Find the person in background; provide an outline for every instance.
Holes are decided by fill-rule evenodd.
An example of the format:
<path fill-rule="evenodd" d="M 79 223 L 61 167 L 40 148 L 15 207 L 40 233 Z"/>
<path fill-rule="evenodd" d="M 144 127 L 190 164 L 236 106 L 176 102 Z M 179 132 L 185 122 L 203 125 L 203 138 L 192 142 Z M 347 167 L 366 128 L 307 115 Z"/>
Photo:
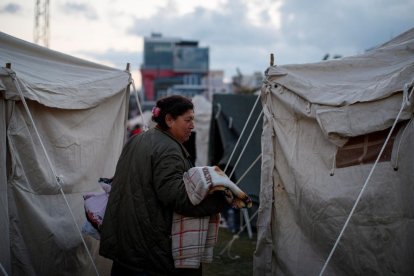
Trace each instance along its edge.
<path fill-rule="evenodd" d="M 209 195 L 199 204 L 195 206 L 189 200 L 183 181 L 183 174 L 193 166 L 188 153 L 183 146 L 184 142 L 188 140 L 194 127 L 194 108 L 192 102 L 183 96 L 173 95 L 158 100 L 153 110 L 152 120 L 157 123 L 156 127 L 131 138 L 124 147 L 118 162 L 113 180 L 112 187 L 102 226 L 100 246 L 100 255 L 113 260 L 111 275 L 202 275 L 202 268 L 196 269 L 175 269 L 171 246 L 171 229 L 173 212 L 186 216 L 195 217 L 202 217 L 220 213 L 227 201 L 222 193 L 214 193 Z"/>
<path fill-rule="evenodd" d="M 142 131 L 141 125 L 140 124 L 136 124 L 131 130 L 129 133 L 129 138 L 135 135 L 137 135 L 141 133 Z"/>

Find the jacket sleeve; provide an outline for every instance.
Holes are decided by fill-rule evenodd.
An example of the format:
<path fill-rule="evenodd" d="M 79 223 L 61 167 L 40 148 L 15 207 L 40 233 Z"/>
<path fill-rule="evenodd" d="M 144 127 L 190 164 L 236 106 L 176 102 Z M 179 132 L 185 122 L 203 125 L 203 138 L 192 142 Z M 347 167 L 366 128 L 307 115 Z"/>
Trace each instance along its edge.
<path fill-rule="evenodd" d="M 223 195 L 219 193 L 207 196 L 200 204 L 196 205 L 192 204 L 188 197 L 183 180 L 183 175 L 185 171 L 185 164 L 183 158 L 178 154 L 170 154 L 163 154 L 156 159 L 153 165 L 153 180 L 155 192 L 162 204 L 179 214 L 186 216 L 198 217 L 211 215 L 220 212 L 223 208 L 226 202 Z"/>

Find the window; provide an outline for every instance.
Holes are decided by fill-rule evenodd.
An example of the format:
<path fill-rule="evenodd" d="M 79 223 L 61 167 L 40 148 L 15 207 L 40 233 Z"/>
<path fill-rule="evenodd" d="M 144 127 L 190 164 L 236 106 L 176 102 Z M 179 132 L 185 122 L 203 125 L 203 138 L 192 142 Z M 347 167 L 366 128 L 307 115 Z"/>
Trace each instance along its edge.
<path fill-rule="evenodd" d="M 341 168 L 364 164 L 374 163 L 379 154 L 391 128 L 388 129 L 350 138 L 344 146 L 338 149 L 336 157 L 336 167 Z M 398 132 L 401 127 L 406 122 L 401 122 L 396 125 L 391 136 L 379 161 L 380 162 L 390 161 L 394 142 Z"/>

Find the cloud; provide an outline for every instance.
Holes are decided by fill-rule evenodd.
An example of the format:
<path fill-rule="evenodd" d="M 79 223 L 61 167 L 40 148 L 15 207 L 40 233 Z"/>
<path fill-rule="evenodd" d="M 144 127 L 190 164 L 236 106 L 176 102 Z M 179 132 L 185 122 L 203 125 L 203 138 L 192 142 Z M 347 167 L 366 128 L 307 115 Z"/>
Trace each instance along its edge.
<path fill-rule="evenodd" d="M 14 3 L 9 3 L 0 8 L 0 13 L 17 14 L 21 12 L 22 11 L 22 7 L 18 4 Z"/>
<path fill-rule="evenodd" d="M 414 17 L 410 14 L 414 7 L 413 0 L 390 1 L 382 0 L 344 0 L 340 1 L 318 0 L 304 2 L 300 0 L 277 1 L 265 0 L 229 0 L 218 2 L 219 6 L 213 9 L 201 6 L 197 6 L 180 13 L 180 1 L 167 1 L 160 5 L 148 16 L 133 15 L 126 20 L 126 14 L 123 18 L 129 25 L 125 29 L 119 28 L 129 36 L 138 37 L 148 37 L 153 32 L 161 33 L 165 36 L 199 41 L 201 47 L 210 47 L 210 69 L 224 70 L 227 78 L 236 74 L 236 67 L 246 74 L 265 70 L 269 64 L 270 53 L 274 53 L 276 64 L 308 63 L 321 61 L 325 54 L 346 56 L 360 54 L 366 50 L 381 44 L 414 26 Z M 123 53 L 108 50 L 108 59 L 115 61 Z M 85 5 L 74 5 L 80 10 L 89 10 Z M 142 59 L 142 53 L 134 54 L 134 59 Z"/>
<path fill-rule="evenodd" d="M 94 9 L 90 6 L 87 4 L 71 2 L 66 2 L 60 5 L 60 10 L 65 14 L 71 15 L 82 16 L 90 20 L 96 20 L 98 19 L 98 15 L 95 9 Z"/>
<path fill-rule="evenodd" d="M 347 56 L 360 54 L 368 49 L 382 44 L 414 26 L 414 18 L 411 13 L 414 8 L 414 1 L 410 0 L 391 1 L 387 0 L 315 0 L 311 1 L 293 0 L 157 0 L 147 1 L 125 0 L 103 0 L 96 5 L 84 0 L 60 0 L 57 5 L 51 5 L 51 28 L 52 46 L 59 50 L 73 54 L 77 52 L 84 57 L 123 69 L 129 61 L 135 70 L 142 64 L 142 38 L 150 36 L 152 32 L 158 32 L 166 36 L 199 41 L 201 47 L 208 47 L 210 52 L 210 70 L 224 70 L 227 80 L 236 74 L 237 67 L 245 75 L 258 71 L 263 72 L 268 67 L 270 53 L 274 53 L 276 64 L 308 63 L 321 61 L 325 54 Z M 33 0 L 10 1 L 4 0 L 0 7 L 0 25 L 14 35 L 31 41 L 33 22 Z M 24 20 L 22 14 L 27 13 Z"/>
<path fill-rule="evenodd" d="M 128 33 L 138 36 L 150 36 L 150 32 L 158 32 L 167 37 L 178 37 L 184 39 L 191 39 L 198 40 L 201 47 L 206 46 L 210 48 L 210 64 L 212 69 L 222 69 L 226 70 L 228 74 L 235 74 L 236 68 L 240 68 L 242 72 L 251 73 L 254 71 L 264 71 L 267 61 L 267 57 L 270 53 L 270 48 L 275 44 L 274 35 L 277 30 L 276 26 L 267 25 L 266 27 L 254 25 L 249 21 L 248 16 L 249 9 L 243 2 L 234 0 L 229 0 L 218 9 L 214 10 L 206 9 L 201 7 L 195 8 L 193 12 L 178 16 L 174 12 L 175 7 L 171 5 L 160 9 L 153 17 L 144 19 L 140 18 L 134 18 L 132 26 L 128 29 Z"/>
<path fill-rule="evenodd" d="M 143 56 L 142 52 L 134 51 L 135 52 L 128 51 L 116 50 L 111 48 L 103 52 L 97 53 L 99 52 L 85 51 L 79 51 L 75 53 L 83 56 L 88 56 L 117 68 L 123 70 L 126 68 L 127 63 L 131 63 L 132 67 L 131 70 L 138 70 L 142 62 L 142 56 Z"/>
<path fill-rule="evenodd" d="M 246 6 L 241 1 L 229 0 L 226 5 L 217 10 L 210 10 L 200 7 L 196 8 L 193 12 L 178 16 L 175 15 L 173 6 L 168 6 L 158 10 L 158 11 L 153 17 L 145 19 L 135 18 L 133 25 L 129 28 L 128 33 L 140 36 L 149 36 L 151 32 L 158 32 L 162 33 L 166 36 L 180 37 L 184 39 L 195 39 L 200 40 L 200 43 L 206 44 L 213 43 L 224 44 L 228 47 L 237 46 L 239 47 L 247 44 L 251 45 L 256 44 L 257 38 L 261 41 L 271 41 L 269 35 L 273 28 L 262 28 L 253 25 L 248 21 L 247 16 L 248 11 Z"/>
<path fill-rule="evenodd" d="M 360 53 L 368 49 L 383 43 L 412 27 L 414 22 L 411 12 L 414 8 L 414 2 L 409 0 L 401 1 L 369 0 L 363 1 L 351 0 L 341 1 L 315 0 L 311 2 L 305 2 L 298 0 L 285 1 L 281 7 L 282 21 L 281 34 L 290 45 L 299 45 L 299 47 L 306 45 L 311 49 L 328 52 L 332 54 L 350 55 Z"/>

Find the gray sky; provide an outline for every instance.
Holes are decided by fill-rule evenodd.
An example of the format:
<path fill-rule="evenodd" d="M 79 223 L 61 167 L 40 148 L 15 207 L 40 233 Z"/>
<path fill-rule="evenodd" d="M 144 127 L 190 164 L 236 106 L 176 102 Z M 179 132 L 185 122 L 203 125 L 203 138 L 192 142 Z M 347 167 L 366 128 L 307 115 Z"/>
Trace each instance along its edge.
<path fill-rule="evenodd" d="M 224 70 L 227 81 L 235 74 L 238 67 L 243 74 L 251 74 L 257 71 L 263 72 L 268 66 L 270 53 L 274 53 L 276 64 L 308 63 L 320 61 L 325 54 L 347 56 L 360 54 L 370 48 L 377 46 L 406 31 L 414 26 L 414 0 L 315 0 L 311 1 L 287 0 L 155 0 L 102 0 L 98 1 L 76 0 L 50 0 L 50 48 L 65 53 L 122 69 L 125 69 L 126 63 L 131 63 L 135 82 L 140 85 L 139 69 L 142 62 L 143 37 L 155 32 L 170 36 L 199 41 L 201 47 L 210 47 L 210 69 Z M 0 0 L 0 31 L 28 41 L 33 41 L 34 12 L 35 0 Z"/>

